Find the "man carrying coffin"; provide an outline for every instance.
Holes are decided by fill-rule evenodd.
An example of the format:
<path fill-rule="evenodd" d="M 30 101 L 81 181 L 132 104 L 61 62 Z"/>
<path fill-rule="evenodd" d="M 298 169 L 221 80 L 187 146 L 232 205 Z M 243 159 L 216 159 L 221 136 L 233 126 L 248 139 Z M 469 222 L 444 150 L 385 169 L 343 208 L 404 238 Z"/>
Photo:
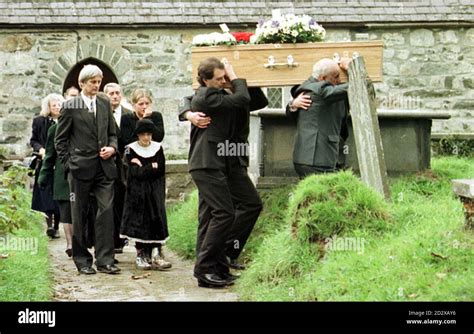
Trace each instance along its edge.
<path fill-rule="evenodd" d="M 352 59 L 344 57 L 339 64 L 330 59 L 323 59 L 314 64 L 312 76 L 300 86 L 292 88 L 292 94 L 297 97 L 289 103 L 286 109 L 287 115 L 296 119 L 297 127 L 296 137 L 293 155 L 294 168 L 298 175 L 302 178 L 310 174 L 332 172 L 336 171 L 341 148 L 340 142 L 348 137 L 346 122 L 348 111 L 348 102 L 347 98 L 348 83 L 340 84 L 340 67 L 346 71 Z"/>
<path fill-rule="evenodd" d="M 229 267 L 234 263 L 244 246 L 262 209 L 262 203 L 256 190 L 247 173 L 248 159 L 248 151 L 243 153 L 239 150 L 224 152 L 218 149 L 226 145 L 239 144 L 248 145 L 247 141 L 249 132 L 249 111 L 266 107 L 268 102 L 262 92 L 254 95 L 256 99 L 251 99 L 245 80 L 238 78 L 230 64 L 225 64 L 215 58 L 208 58 L 201 62 L 198 68 L 198 79 L 201 85 L 191 100 L 185 98 L 180 113 L 180 120 L 188 119 L 192 120 L 191 141 L 189 156 L 189 171 L 199 190 L 199 223 L 196 249 L 197 257 L 194 273 L 200 287 L 221 287 L 233 284 L 235 276 L 229 273 Z M 232 85 L 232 93 L 227 92 L 224 87 L 228 82 Z"/>

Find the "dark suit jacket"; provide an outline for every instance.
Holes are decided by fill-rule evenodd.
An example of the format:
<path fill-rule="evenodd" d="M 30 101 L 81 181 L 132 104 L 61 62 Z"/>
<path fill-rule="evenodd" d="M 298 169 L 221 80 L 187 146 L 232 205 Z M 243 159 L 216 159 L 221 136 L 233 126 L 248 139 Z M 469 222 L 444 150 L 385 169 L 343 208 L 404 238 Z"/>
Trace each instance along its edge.
<path fill-rule="evenodd" d="M 189 170 L 202 169 L 225 169 L 225 156 L 218 156 L 218 145 L 225 145 L 226 141 L 237 144 L 242 143 L 246 144 L 249 132 L 249 111 L 263 108 L 269 103 L 260 88 L 252 89 L 247 89 L 246 82 L 244 79 L 237 79 L 232 82 L 234 94 L 230 95 L 224 90 L 220 89 L 201 87 L 197 90 L 196 95 L 184 99 L 179 112 L 179 120 L 184 120 L 184 113 L 189 110 L 200 111 L 212 117 L 211 125 L 204 129 L 198 128 L 192 125 L 191 132 L 191 142 L 189 154 Z M 248 155 L 238 155 L 239 162 L 243 166 L 248 166 Z M 253 93 L 251 97 L 249 93 Z"/>
<path fill-rule="evenodd" d="M 69 171 L 75 179 L 88 180 L 93 179 L 96 173 L 95 165 L 97 161 L 100 161 L 103 171 L 107 178 L 112 179 L 118 176 L 113 156 L 105 161 L 99 157 L 99 152 L 102 147 L 108 146 L 113 147 L 117 152 L 118 146 L 116 132 L 116 126 L 111 107 L 110 102 L 98 96 L 96 102 L 96 119 L 88 109 L 83 100 L 81 94 L 79 96 L 65 102 L 62 107 L 58 123 L 55 140 L 55 147 L 59 158 L 63 165 L 66 175 Z"/>
<path fill-rule="evenodd" d="M 297 118 L 297 130 L 293 156 L 294 163 L 315 166 L 332 169 L 336 167 L 339 151 L 339 144 L 342 127 L 347 117 L 347 111 L 346 104 L 348 83 L 335 86 L 326 81 L 318 81 L 312 77 L 295 90 L 294 96 L 299 95 L 302 91 L 306 92 L 310 95 L 312 102 L 310 108 L 306 111 L 298 111 Z M 288 108 L 286 114 L 290 114 Z"/>
<path fill-rule="evenodd" d="M 120 128 L 116 122 L 115 121 L 116 127 L 116 131 L 118 142 L 118 151 L 120 154 L 116 157 L 120 160 L 123 154 L 123 147 L 125 146 L 124 141 L 124 140 L 121 129 L 122 125 L 122 120 L 124 115 L 131 115 L 133 112 L 130 110 L 123 107 L 122 108 L 121 120 L 121 124 Z"/>
<path fill-rule="evenodd" d="M 136 125 L 139 119 L 135 112 L 130 112 L 132 113 L 122 114 L 120 131 L 121 133 L 121 141 L 119 151 L 123 154 L 125 146 L 139 139 L 134 133 Z M 165 133 L 164 128 L 163 119 L 161 113 L 157 112 L 152 112 L 152 114 L 146 118 L 151 120 L 157 129 L 156 133 L 153 133 L 153 141 L 162 142 Z"/>

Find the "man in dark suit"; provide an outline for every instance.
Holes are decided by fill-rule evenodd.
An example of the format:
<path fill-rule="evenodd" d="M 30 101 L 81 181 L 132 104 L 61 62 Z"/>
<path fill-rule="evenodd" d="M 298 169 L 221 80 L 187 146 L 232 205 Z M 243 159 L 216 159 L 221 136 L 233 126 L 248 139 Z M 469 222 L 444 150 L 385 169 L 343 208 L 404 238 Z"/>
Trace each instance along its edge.
<path fill-rule="evenodd" d="M 203 61 L 197 69 L 201 86 L 193 98 L 189 108 L 189 100 L 185 99 L 180 112 L 180 120 L 192 119 L 191 142 L 189 157 L 189 171 L 199 190 L 199 224 L 196 248 L 197 258 L 194 273 L 200 287 L 219 287 L 232 284 L 235 276 L 229 273 L 229 261 L 226 256 L 234 260 L 238 257 L 250 234 L 262 208 L 261 200 L 247 173 L 248 159 L 248 151 L 231 154 L 221 149 L 226 145 L 243 145 L 248 148 L 249 114 L 251 108 L 264 108 L 268 102 L 260 89 L 260 100 L 252 103 L 245 80 L 237 78 L 230 64 L 224 64 L 214 57 Z M 232 87 L 232 95 L 225 91 L 223 86 L 230 81 Z"/>
<path fill-rule="evenodd" d="M 288 115 L 296 118 L 297 130 L 293 156 L 294 167 L 298 175 L 302 178 L 310 174 L 332 172 L 336 171 L 339 158 L 341 137 L 347 139 L 347 128 L 345 124 L 348 113 L 347 93 L 348 83 L 340 85 L 340 68 L 346 70 L 351 60 L 343 58 L 339 64 L 329 59 L 322 59 L 314 65 L 312 76 L 300 86 L 294 89 L 292 93 L 296 98 L 288 104 L 286 111 Z"/>
<path fill-rule="evenodd" d="M 72 247 L 73 259 L 77 268 L 81 274 L 95 274 L 96 272 L 92 267 L 93 256 L 88 252 L 84 233 L 87 222 L 87 216 L 90 192 L 95 195 L 98 207 L 95 224 L 95 251 L 97 271 L 115 275 L 121 270 L 114 265 L 113 214 L 113 182 L 117 175 L 117 168 L 113 158 L 117 150 L 116 126 L 113 117 L 110 103 L 103 98 L 97 96 L 103 76 L 102 72 L 96 65 L 85 65 L 79 75 L 79 84 L 82 90 L 79 96 L 64 103 L 59 120 L 55 140 L 55 146 L 60 160 L 68 177 L 71 193 L 71 206 L 73 226 L 73 243 Z"/>
<path fill-rule="evenodd" d="M 117 166 L 117 177 L 114 183 L 114 241 L 115 253 L 123 253 L 123 247 L 126 245 L 127 239 L 120 238 L 120 229 L 124 204 L 125 188 L 126 179 L 125 170 L 122 162 L 123 152 L 121 149 L 124 145 L 121 144 L 123 141 L 120 129 L 122 115 L 128 115 L 133 114 L 131 110 L 127 109 L 121 105 L 122 97 L 122 91 L 120 86 L 116 83 L 109 83 L 104 86 L 104 92 L 109 98 L 112 106 L 113 114 L 116 126 L 116 132 L 118 140 L 118 147 L 119 149 L 115 156 L 115 162 Z"/>

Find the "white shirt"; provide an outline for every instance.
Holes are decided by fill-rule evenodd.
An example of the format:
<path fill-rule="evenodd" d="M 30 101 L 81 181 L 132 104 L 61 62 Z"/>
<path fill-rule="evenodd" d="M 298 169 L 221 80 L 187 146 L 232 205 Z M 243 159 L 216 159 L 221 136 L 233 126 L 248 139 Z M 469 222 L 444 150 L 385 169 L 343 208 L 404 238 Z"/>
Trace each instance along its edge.
<path fill-rule="evenodd" d="M 122 111 L 122 107 L 120 104 L 115 110 L 114 108 L 113 115 L 115 119 L 116 123 L 120 129 L 121 119 Z"/>
<path fill-rule="evenodd" d="M 94 113 L 94 118 L 96 115 L 96 96 L 95 96 L 91 99 L 85 95 L 84 95 L 82 91 L 81 92 L 81 96 L 86 105 L 89 110 L 89 111 Z M 91 111 L 91 103 L 93 103 L 93 108 Z"/>

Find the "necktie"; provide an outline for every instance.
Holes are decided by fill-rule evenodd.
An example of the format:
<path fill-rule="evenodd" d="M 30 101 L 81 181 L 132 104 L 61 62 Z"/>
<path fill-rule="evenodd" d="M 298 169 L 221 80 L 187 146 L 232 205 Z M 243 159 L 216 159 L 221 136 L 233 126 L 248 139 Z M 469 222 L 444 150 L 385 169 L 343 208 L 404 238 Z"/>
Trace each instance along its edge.
<path fill-rule="evenodd" d="M 91 101 L 90 110 L 93 114 L 95 119 L 96 116 L 96 111 L 95 106 L 93 101 Z"/>

